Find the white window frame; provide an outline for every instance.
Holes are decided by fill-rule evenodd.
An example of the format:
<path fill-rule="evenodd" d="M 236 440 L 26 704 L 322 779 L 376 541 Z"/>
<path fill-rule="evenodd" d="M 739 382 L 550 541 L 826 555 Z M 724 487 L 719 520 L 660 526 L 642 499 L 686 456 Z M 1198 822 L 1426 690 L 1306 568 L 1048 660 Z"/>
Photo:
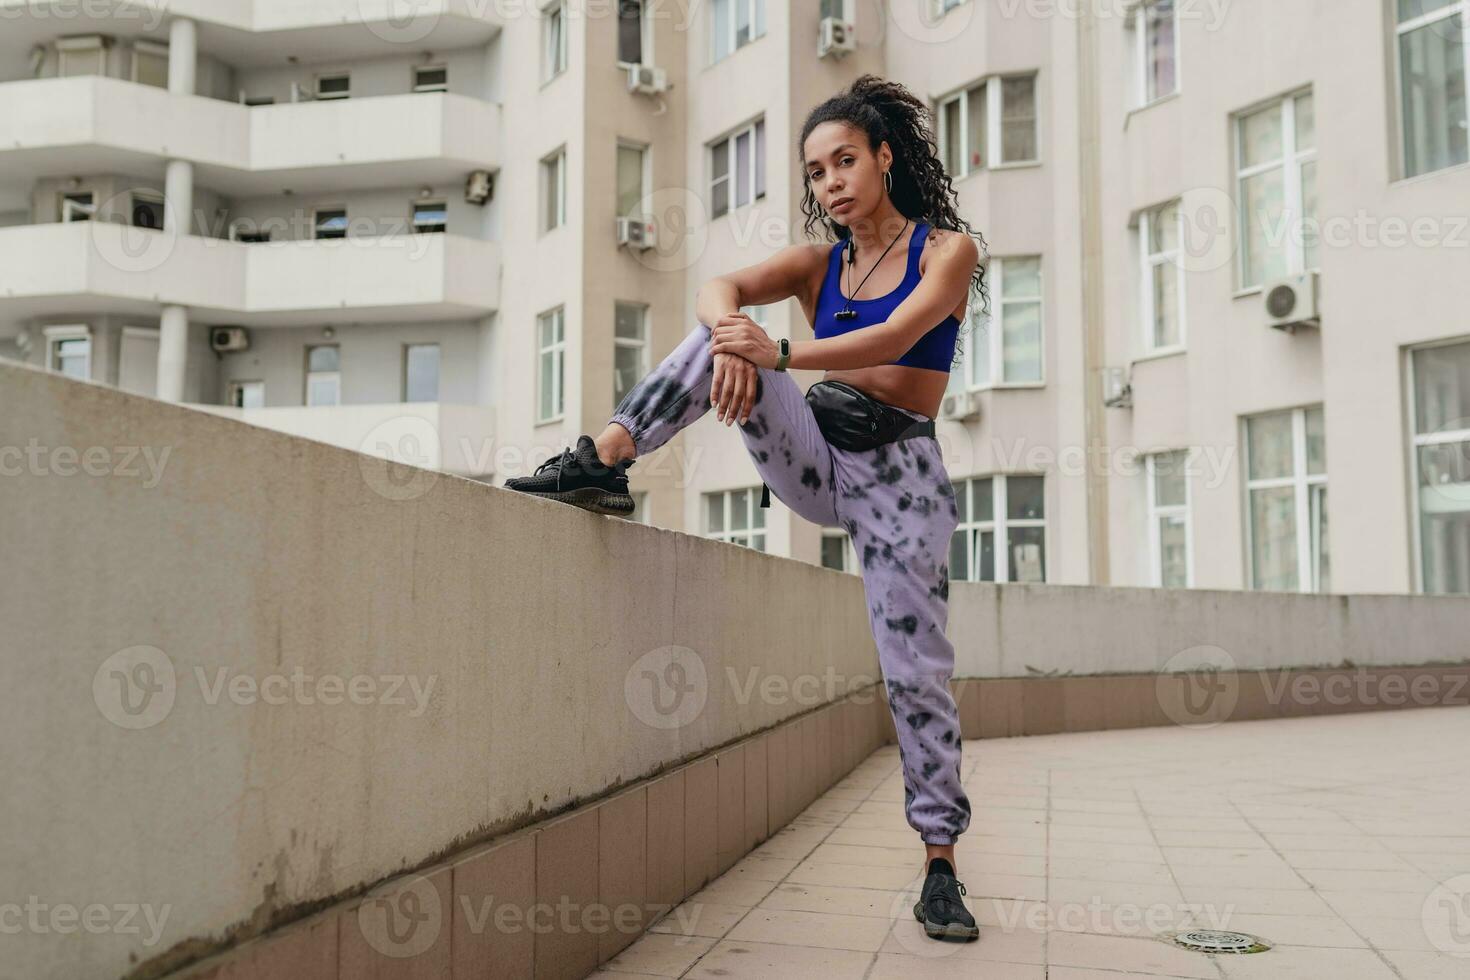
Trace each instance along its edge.
<path fill-rule="evenodd" d="M 1245 209 L 1249 200 L 1244 187 L 1248 179 L 1283 167 L 1283 212 L 1294 216 L 1293 225 L 1285 233 L 1286 275 L 1296 275 L 1305 271 L 1304 208 L 1301 177 L 1301 166 L 1318 158 L 1316 138 L 1311 149 L 1303 151 L 1297 149 L 1296 132 L 1296 102 L 1304 94 L 1313 98 L 1313 112 L 1315 117 L 1315 90 L 1308 86 L 1265 101 L 1235 113 L 1232 117 L 1232 147 L 1237 201 L 1238 244 L 1235 253 L 1237 296 L 1262 290 L 1264 283 L 1247 283 L 1248 265 L 1246 258 L 1250 235 L 1250 226 Z M 1251 115 L 1270 109 L 1274 105 L 1281 105 L 1282 158 L 1242 168 L 1243 143 L 1241 138 L 1244 120 Z"/>
<path fill-rule="evenodd" d="M 340 344 L 333 342 L 322 344 L 307 344 L 304 349 L 305 373 L 305 383 L 303 393 L 303 405 L 307 407 L 329 407 L 342 405 L 341 378 L 341 349 Z M 338 367 L 337 371 L 310 371 L 311 350 L 319 347 L 331 347 L 337 350 Z M 334 385 L 334 400 L 329 402 L 317 402 L 312 400 L 313 381 L 331 381 Z"/>
<path fill-rule="evenodd" d="M 259 391 L 261 407 L 264 407 L 265 385 L 264 380 L 256 380 L 241 379 L 228 381 L 225 405 L 233 407 L 239 407 L 243 410 L 246 406 L 236 404 L 237 400 L 237 395 L 241 395 L 247 389 L 253 388 Z"/>
<path fill-rule="evenodd" d="M 95 192 L 90 190 L 82 191 L 61 192 L 58 197 L 58 207 L 59 221 L 64 222 L 83 220 L 91 220 L 96 217 L 97 208 Z M 91 203 L 83 203 L 75 198 L 87 197 Z M 73 217 L 73 212 L 85 215 L 85 217 Z"/>
<path fill-rule="evenodd" d="M 978 572 L 974 532 L 992 531 L 995 550 L 995 583 L 1010 583 L 1009 539 L 1011 528 L 1038 527 L 1042 529 L 1042 583 L 1046 582 L 1050 561 L 1047 554 L 1051 538 L 1046 529 L 1046 501 L 1047 480 L 1044 473 L 997 473 L 975 475 L 952 481 L 954 494 L 972 494 L 966 499 L 965 518 L 956 527 L 951 537 L 951 546 L 955 534 L 965 533 L 967 573 L 972 576 Z M 1012 476 L 1025 478 L 1038 477 L 1042 482 L 1043 517 L 1039 518 L 1008 519 L 1008 479 Z M 992 481 L 992 514 L 989 520 L 975 520 L 971 483 L 988 479 Z M 976 578 L 955 579 L 951 568 L 951 581 L 990 581 Z M 949 551 L 947 546 L 946 557 L 947 562 Z"/>
<path fill-rule="evenodd" d="M 1418 380 L 1414 368 L 1414 352 L 1441 347 L 1452 347 L 1470 344 L 1470 338 L 1462 337 L 1416 345 L 1407 349 L 1404 366 L 1406 410 L 1410 433 L 1409 447 L 1409 485 L 1411 500 L 1411 538 L 1412 588 L 1416 594 L 1463 595 L 1463 593 L 1427 593 L 1427 583 L 1424 573 L 1423 519 L 1420 496 L 1420 474 L 1419 451 L 1422 447 L 1439 444 L 1470 442 L 1470 427 L 1453 430 L 1443 429 L 1428 433 L 1419 433 L 1416 401 Z"/>
<path fill-rule="evenodd" d="M 566 351 L 565 306 L 559 305 L 537 315 L 537 356 L 535 366 L 536 389 L 535 396 L 536 423 L 541 424 L 563 419 L 565 412 L 564 396 Z M 552 387 L 548 399 L 543 399 L 544 392 L 542 386 L 543 364 L 549 357 L 552 361 L 551 381 Z M 543 403 L 549 399 L 551 407 L 551 414 L 542 414 Z M 551 343 L 547 343 L 545 339 L 548 324 L 553 328 Z"/>
<path fill-rule="evenodd" d="M 406 404 L 433 404 L 441 401 L 443 356 L 442 346 L 438 342 L 429 341 L 404 343 L 402 347 L 401 401 Z M 412 351 L 421 348 L 434 348 L 438 353 L 434 381 L 434 398 L 409 401 L 409 364 Z"/>
<path fill-rule="evenodd" d="M 1179 11 L 1180 3 L 1188 0 L 1172 0 L 1173 39 L 1174 89 L 1168 92 L 1151 95 L 1148 90 L 1151 77 L 1149 59 L 1149 8 L 1156 6 L 1160 0 L 1143 0 L 1130 12 L 1129 27 L 1133 34 L 1134 62 L 1134 75 L 1131 108 L 1135 110 L 1142 109 L 1177 95 L 1183 90 L 1180 51 L 1180 28 Z"/>
<path fill-rule="evenodd" d="M 640 49 L 642 60 L 638 62 L 629 62 L 618 57 L 616 63 L 621 71 L 635 66 L 656 64 L 653 52 L 654 31 L 652 29 L 652 20 L 649 16 L 648 0 L 637 0 L 640 10 L 639 19 Z M 614 0 L 614 12 L 617 17 L 621 18 L 621 0 Z M 615 31 L 615 44 L 620 45 L 621 40 L 619 32 Z M 622 54 L 618 49 L 617 54 Z"/>
<path fill-rule="evenodd" d="M 1193 561 L 1193 530 L 1190 515 L 1192 499 L 1192 489 L 1190 477 L 1193 456 L 1188 448 L 1149 454 L 1145 457 L 1146 491 L 1149 524 L 1148 535 L 1150 562 L 1150 582 L 1155 587 L 1163 587 L 1163 541 L 1160 525 L 1163 519 L 1178 518 L 1183 520 L 1185 544 L 1185 588 L 1194 588 Z M 1157 494 L 1158 464 L 1160 457 L 1183 454 L 1182 473 L 1185 501 L 1181 504 L 1160 505 Z"/>
<path fill-rule="evenodd" d="M 753 487 L 738 487 L 726 490 L 706 492 L 701 496 L 701 519 L 704 525 L 703 534 L 707 538 L 751 548 L 758 551 L 767 552 L 769 529 L 765 523 L 767 509 L 758 506 L 762 488 L 758 485 Z M 744 492 L 747 510 L 745 529 L 731 530 L 732 521 L 733 495 Z M 721 498 L 723 510 L 723 529 L 718 531 L 709 528 L 709 500 L 712 496 Z M 760 547 L 735 540 L 738 536 L 752 539 L 761 538 Z M 756 525 L 758 519 L 761 525 Z"/>
<path fill-rule="evenodd" d="M 649 145 L 621 138 L 616 141 L 616 147 L 615 151 L 618 155 L 615 159 L 615 182 L 618 177 L 617 162 L 621 157 L 621 151 L 625 149 L 638 152 L 640 158 L 639 187 L 639 201 L 646 201 L 650 194 L 651 176 L 651 149 Z"/>
<path fill-rule="evenodd" d="M 105 76 L 107 72 L 107 53 L 111 46 L 111 39 L 105 35 L 90 34 L 58 38 L 55 43 L 58 55 L 58 77 L 82 77 L 90 75 Z M 68 72 L 68 62 L 74 60 L 79 62 L 89 57 L 95 59 L 95 71 Z"/>
<path fill-rule="evenodd" d="M 1466 167 L 1470 162 L 1450 164 L 1445 167 L 1409 174 L 1407 147 L 1408 131 L 1403 106 L 1403 84 L 1402 39 L 1404 35 L 1441 20 L 1447 20 L 1459 14 L 1463 31 L 1470 35 L 1470 0 L 1457 0 L 1441 8 L 1397 24 L 1394 39 L 1395 115 L 1398 120 L 1397 162 L 1400 179 L 1415 179 L 1429 175 L 1443 173 Z M 1464 43 L 1460 46 L 1465 58 L 1464 75 L 1470 85 L 1470 43 Z M 1394 4 L 1393 16 L 1397 23 L 1397 5 Z M 1470 102 L 1467 102 L 1467 115 L 1470 115 Z M 1466 126 L 1470 129 L 1470 119 L 1466 119 Z"/>
<path fill-rule="evenodd" d="M 767 189 L 762 180 L 761 164 L 765 148 L 765 116 L 760 116 L 708 143 L 705 156 L 708 168 L 708 183 L 711 220 L 726 216 L 765 198 Z M 751 156 L 749 163 L 750 185 L 747 189 L 749 199 L 743 204 L 737 203 L 735 190 L 738 172 L 737 141 L 741 135 L 748 135 Z M 716 179 L 714 165 L 719 146 L 726 145 L 726 175 Z M 726 209 L 717 213 L 714 207 L 715 189 L 722 181 L 727 185 Z"/>
<path fill-rule="evenodd" d="M 351 97 L 351 72 L 347 70 L 339 70 L 319 73 L 314 76 L 313 91 L 313 98 L 318 101 L 330 101 L 346 99 Z M 324 93 L 322 87 L 324 81 L 344 79 L 347 87 L 341 92 Z"/>
<path fill-rule="evenodd" d="M 568 25 L 566 0 L 554 0 L 541 6 L 540 13 L 542 26 L 541 35 L 542 85 L 548 84 L 564 73 L 568 67 Z"/>
<path fill-rule="evenodd" d="M 723 0 L 711 0 L 709 6 L 710 14 L 707 19 L 710 23 L 708 53 L 711 66 L 731 55 L 767 34 L 765 0 L 724 0 L 728 14 L 726 28 L 730 49 L 721 53 L 716 47 L 718 35 L 713 26 L 717 8 L 716 4 Z M 737 7 L 744 5 L 748 8 L 751 33 L 749 39 L 742 43 L 735 37 L 739 20 Z"/>
<path fill-rule="evenodd" d="M 413 200 L 410 205 L 410 224 L 414 234 L 442 234 L 447 232 L 448 208 L 447 199 L 440 198 Z M 444 213 L 443 227 L 438 227 L 436 222 L 420 222 L 419 217 L 419 208 L 436 207 Z"/>
<path fill-rule="evenodd" d="M 87 341 L 85 356 L 85 378 L 91 379 L 95 345 L 90 324 L 61 324 L 42 327 L 42 333 L 46 346 L 45 362 L 47 370 L 59 372 L 57 353 L 57 347 L 60 342 L 79 339 Z"/>
<path fill-rule="evenodd" d="M 1176 199 L 1140 212 L 1138 226 L 1140 263 L 1142 275 L 1140 279 L 1142 348 L 1147 354 L 1167 354 L 1185 350 L 1187 346 L 1186 282 L 1185 267 L 1182 261 L 1182 248 L 1186 231 L 1182 199 Z M 1154 277 L 1159 266 L 1173 264 L 1176 270 L 1176 308 L 1178 312 L 1178 341 L 1173 344 L 1156 344 L 1154 336 L 1155 300 Z M 1172 206 L 1175 210 L 1175 248 L 1156 253 L 1151 251 L 1153 225 L 1159 215 Z"/>
<path fill-rule="evenodd" d="M 614 381 L 614 409 L 627 393 L 618 394 L 617 387 L 616 372 L 618 363 L 616 348 L 626 348 L 635 349 L 638 354 L 637 376 L 632 383 L 634 384 L 650 372 L 650 349 L 649 338 L 650 308 L 648 304 L 636 303 L 631 301 L 615 300 L 614 323 L 614 340 L 615 354 L 613 362 L 615 374 Z M 617 310 L 618 306 L 638 311 L 641 337 L 637 338 L 627 338 L 618 335 L 616 326 Z"/>
<path fill-rule="evenodd" d="M 934 117 L 940 162 L 948 158 L 949 129 L 946 112 L 947 105 L 958 102 L 960 139 L 964 141 L 964 151 L 959 155 L 963 163 L 963 172 L 949 175 L 954 181 L 985 170 L 1001 170 L 1037 166 L 1042 162 L 1043 152 L 1040 136 L 1039 71 L 997 73 L 977 79 L 958 90 L 947 94 L 937 101 Z M 1003 159 L 1003 88 L 1008 80 L 1030 79 L 1033 85 L 1034 137 L 1036 155 L 1029 159 L 1007 161 Z M 970 93 L 983 86 L 985 90 L 986 115 L 984 163 L 971 168 L 968 142 Z"/>
<path fill-rule="evenodd" d="M 130 80 L 135 83 L 144 84 L 139 79 L 139 69 L 142 58 L 147 57 L 162 59 L 164 68 L 164 82 L 162 86 L 155 86 L 166 90 L 168 86 L 168 78 L 170 69 L 169 60 L 169 44 L 139 38 L 133 41 L 130 71 Z"/>
<path fill-rule="evenodd" d="M 567 161 L 566 147 L 563 145 L 540 160 L 540 232 L 546 233 L 564 226 L 567 220 L 566 203 L 567 179 L 566 175 Z M 546 224 L 548 206 L 554 203 L 555 209 L 555 221 L 551 224 Z M 554 176 L 552 172 L 553 165 L 555 170 Z"/>
<path fill-rule="evenodd" d="M 972 328 L 962 358 L 959 383 L 951 385 L 947 390 L 972 391 L 1007 389 L 1042 388 L 1046 385 L 1046 343 L 1045 260 L 1040 254 L 992 257 L 987 266 L 992 313 L 982 321 L 979 295 L 972 289 L 968 317 L 976 319 L 978 326 Z M 1005 306 L 1033 302 L 1039 305 L 1038 319 L 1040 326 L 1038 356 L 1041 377 L 1035 380 L 1007 381 L 1000 376 L 1004 368 Z M 1030 259 L 1038 260 L 1038 296 L 1005 298 L 1003 290 L 1005 262 Z M 988 378 L 972 382 L 976 368 L 974 357 L 977 338 L 987 345 L 990 369 Z M 987 335 L 981 338 L 981 327 Z"/>
<path fill-rule="evenodd" d="M 432 63 L 412 66 L 411 71 L 412 92 L 422 93 L 445 92 L 449 91 L 448 65 L 444 63 Z M 441 83 L 425 83 L 420 80 L 420 74 L 427 71 L 443 71 L 446 79 Z"/>
<path fill-rule="evenodd" d="M 1319 404 L 1249 414 L 1240 419 L 1240 442 L 1244 462 L 1241 471 L 1245 481 L 1243 520 L 1245 535 L 1245 566 L 1247 589 L 1257 591 L 1254 533 L 1252 510 L 1252 491 L 1288 487 L 1293 488 L 1293 514 L 1296 548 L 1297 592 L 1320 593 L 1320 545 L 1317 526 L 1311 521 L 1311 493 L 1314 486 L 1327 485 L 1329 464 L 1321 474 L 1307 474 L 1306 412 L 1311 409 L 1323 409 Z M 1250 419 L 1286 413 L 1291 412 L 1292 442 L 1292 473 L 1286 477 L 1252 478 L 1250 472 Z M 1311 578 L 1304 588 L 1303 578 Z"/>
<path fill-rule="evenodd" d="M 823 527 L 820 532 L 823 542 L 833 539 L 840 539 L 844 542 L 842 552 L 843 567 L 836 570 L 852 574 L 858 574 L 860 568 L 852 538 L 843 528 Z M 819 552 L 819 563 L 820 565 L 822 556 Z M 831 567 L 822 564 L 822 567 Z"/>

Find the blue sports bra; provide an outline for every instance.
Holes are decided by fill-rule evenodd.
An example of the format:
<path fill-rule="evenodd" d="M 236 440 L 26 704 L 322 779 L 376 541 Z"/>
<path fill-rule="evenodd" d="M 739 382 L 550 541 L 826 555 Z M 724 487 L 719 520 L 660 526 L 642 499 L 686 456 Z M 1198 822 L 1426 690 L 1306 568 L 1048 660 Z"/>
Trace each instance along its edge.
<path fill-rule="evenodd" d="M 819 294 L 814 321 L 814 336 L 818 339 L 837 335 L 885 321 L 920 281 L 920 258 L 929 230 L 928 222 L 919 222 L 911 235 L 905 276 L 897 288 L 882 297 L 846 300 L 839 289 L 845 239 L 835 244 L 830 252 L 827 271 Z M 952 313 L 925 334 L 899 359 L 889 363 L 948 372 L 951 366 L 960 321 Z M 834 315 L 848 304 L 858 314 L 855 319 L 836 320 Z"/>

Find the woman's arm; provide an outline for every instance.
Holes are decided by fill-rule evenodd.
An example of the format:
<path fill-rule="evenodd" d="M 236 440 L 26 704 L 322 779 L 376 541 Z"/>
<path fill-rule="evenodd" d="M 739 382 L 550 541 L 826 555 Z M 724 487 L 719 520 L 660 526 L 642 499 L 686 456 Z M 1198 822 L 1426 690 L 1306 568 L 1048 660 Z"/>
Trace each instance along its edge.
<path fill-rule="evenodd" d="M 737 312 L 745 305 L 761 305 L 779 302 L 792 297 L 803 298 L 810 290 L 810 285 L 825 267 L 825 255 L 819 247 L 808 245 L 791 245 L 783 248 L 763 261 L 711 279 L 702 286 L 696 296 L 696 318 L 703 324 L 713 327 L 720 316 Z"/>

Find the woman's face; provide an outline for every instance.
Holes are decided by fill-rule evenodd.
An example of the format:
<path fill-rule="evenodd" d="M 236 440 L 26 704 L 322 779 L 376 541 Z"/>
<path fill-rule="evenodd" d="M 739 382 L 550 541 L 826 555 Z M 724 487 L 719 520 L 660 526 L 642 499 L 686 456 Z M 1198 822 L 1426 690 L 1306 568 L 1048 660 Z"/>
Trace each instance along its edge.
<path fill-rule="evenodd" d="M 866 136 L 846 123 L 828 121 L 817 125 L 808 136 L 803 149 L 804 169 L 814 197 L 833 221 L 844 226 L 873 212 L 877 207 L 885 192 L 880 158 L 868 149 Z M 879 154 L 887 153 L 886 145 L 880 145 Z"/>

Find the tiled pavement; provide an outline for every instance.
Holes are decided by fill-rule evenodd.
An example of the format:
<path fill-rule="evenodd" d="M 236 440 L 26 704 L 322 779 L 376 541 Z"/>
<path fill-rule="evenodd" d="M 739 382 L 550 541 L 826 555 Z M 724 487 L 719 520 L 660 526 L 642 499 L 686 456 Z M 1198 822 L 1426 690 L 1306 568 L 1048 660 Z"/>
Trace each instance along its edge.
<path fill-rule="evenodd" d="M 989 980 L 1115 980 L 1126 977 L 1267 980 L 1467 980 L 1470 971 L 1470 708 L 1439 707 L 1222 724 L 1207 728 L 1156 728 L 966 741 L 963 767 L 974 818 L 957 851 L 958 873 L 982 932 L 979 941 L 963 944 L 927 940 L 910 910 L 921 881 L 922 847 L 904 821 L 896 745 L 882 748 L 769 841 L 669 914 L 594 976 L 623 980 L 639 976 L 708 978 L 985 978 Z M 1178 949 L 1161 936 L 1190 927 L 1242 930 L 1275 944 L 1267 953 L 1214 956 Z"/>

